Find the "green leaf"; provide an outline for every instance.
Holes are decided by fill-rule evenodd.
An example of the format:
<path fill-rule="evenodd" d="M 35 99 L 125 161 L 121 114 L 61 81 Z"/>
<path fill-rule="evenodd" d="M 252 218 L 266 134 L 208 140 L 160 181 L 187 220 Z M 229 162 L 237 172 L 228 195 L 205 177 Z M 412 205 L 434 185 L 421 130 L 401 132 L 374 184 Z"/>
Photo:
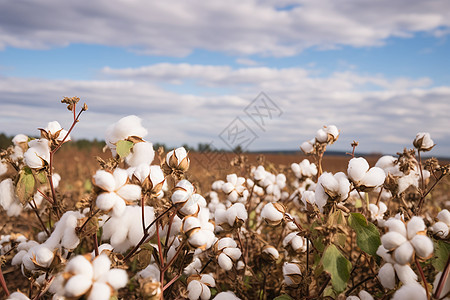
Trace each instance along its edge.
<path fill-rule="evenodd" d="M 129 155 L 133 146 L 134 146 L 133 142 L 128 141 L 124 140 L 121 140 L 117 142 L 116 147 L 117 154 L 121 157 L 119 158 L 123 158 Z"/>
<path fill-rule="evenodd" d="M 379 246 L 381 245 L 380 234 L 376 226 L 366 220 L 366 219 L 362 214 L 358 213 L 351 213 L 348 218 L 349 225 L 354 229 L 357 235 L 357 244 L 360 249 L 369 254 L 376 257 L 376 252 Z"/>
<path fill-rule="evenodd" d="M 335 245 L 331 244 L 325 249 L 322 259 L 322 263 L 324 270 L 328 272 L 331 276 L 331 280 L 334 290 L 338 292 L 342 292 L 346 288 L 346 284 L 350 276 L 350 273 L 352 266 L 351 264 L 338 249 Z"/>
<path fill-rule="evenodd" d="M 40 184 L 44 184 L 47 183 L 47 176 L 45 172 L 43 171 L 41 172 L 39 172 L 36 176 L 36 178 Z"/>
<path fill-rule="evenodd" d="M 294 299 L 287 294 L 283 294 L 275 298 L 273 299 L 275 300 L 290 300 Z"/>
<path fill-rule="evenodd" d="M 24 167 L 19 173 L 19 179 L 16 186 L 16 193 L 18 197 L 22 204 L 26 204 L 29 200 L 34 194 L 36 190 L 35 179 L 31 169 L 27 167 Z"/>
<path fill-rule="evenodd" d="M 443 271 L 446 265 L 448 257 L 450 256 L 450 243 L 440 240 L 435 243 L 435 254 L 432 261 L 433 266 L 437 272 L 439 272 Z"/>

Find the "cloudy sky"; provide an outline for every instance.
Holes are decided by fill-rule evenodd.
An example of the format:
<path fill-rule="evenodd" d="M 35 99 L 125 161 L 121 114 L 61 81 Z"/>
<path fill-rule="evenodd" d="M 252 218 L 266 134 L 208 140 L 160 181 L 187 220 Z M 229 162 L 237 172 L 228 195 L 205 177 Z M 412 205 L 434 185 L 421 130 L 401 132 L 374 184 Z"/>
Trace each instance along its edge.
<path fill-rule="evenodd" d="M 20 0 L 16 1 L 0 1 L 0 132 L 38 134 L 36 128 L 45 126 L 48 121 L 58 120 L 65 128 L 70 126 L 70 115 L 59 101 L 65 96 L 78 96 L 90 106 L 73 134 L 75 138 L 103 138 L 108 125 L 129 114 L 139 115 L 149 131 L 148 140 L 175 146 L 183 144 L 211 143 L 218 148 L 232 147 L 241 141 L 247 150 L 297 149 L 302 142 L 313 137 L 322 125 L 335 124 L 341 131 L 340 140 L 329 149 L 349 151 L 351 140 L 360 141 L 359 152 L 395 153 L 410 145 L 417 132 L 428 131 L 438 145 L 430 154 L 450 157 L 450 2 L 446 0 L 344 0 L 260 0 L 209 0 L 148 1 L 134 0 L 98 0 L 89 2 L 46 0 L 40 1 Z"/>

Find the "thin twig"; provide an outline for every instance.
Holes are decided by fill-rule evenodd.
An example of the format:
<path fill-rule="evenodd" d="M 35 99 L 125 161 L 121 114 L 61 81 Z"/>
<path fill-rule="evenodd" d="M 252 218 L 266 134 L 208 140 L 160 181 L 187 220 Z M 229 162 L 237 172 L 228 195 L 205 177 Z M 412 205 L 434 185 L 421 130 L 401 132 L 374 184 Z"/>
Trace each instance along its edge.
<path fill-rule="evenodd" d="M 425 276 L 418 260 L 417 255 L 415 258 L 415 263 L 419 271 L 419 273 L 421 277 L 426 293 L 427 297 L 427 299 L 430 299 L 429 291 L 428 290 L 428 285 Z"/>
<path fill-rule="evenodd" d="M 4 278 L 3 273 L 1 269 L 1 265 L 0 268 L 0 279 L 1 285 L 6 294 L 7 297 L 9 297 L 10 293 L 7 287 L 6 282 Z"/>

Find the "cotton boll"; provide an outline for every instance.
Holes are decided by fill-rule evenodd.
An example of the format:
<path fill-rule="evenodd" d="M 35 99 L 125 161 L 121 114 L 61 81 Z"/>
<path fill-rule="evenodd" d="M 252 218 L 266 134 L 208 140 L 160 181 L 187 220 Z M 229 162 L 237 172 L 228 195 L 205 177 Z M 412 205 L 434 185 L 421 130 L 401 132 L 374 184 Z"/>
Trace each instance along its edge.
<path fill-rule="evenodd" d="M 150 165 L 152 162 L 154 158 L 155 154 L 155 152 L 153 148 L 153 144 L 148 142 L 140 142 L 135 144 L 134 145 L 130 153 L 125 159 L 125 161 L 128 165 L 132 167 L 136 167 L 141 164 Z"/>
<path fill-rule="evenodd" d="M 326 131 L 322 128 L 316 132 L 316 136 L 315 137 L 316 141 L 320 143 L 324 143 L 327 142 L 328 139 L 328 135 Z"/>
<path fill-rule="evenodd" d="M 361 158 L 352 158 L 349 162 L 347 172 L 348 176 L 352 181 L 357 183 L 362 180 L 364 176 L 369 169 L 369 165 L 367 161 L 363 158 L 359 157 Z"/>
<path fill-rule="evenodd" d="M 111 269 L 107 274 L 107 282 L 116 290 L 125 287 L 128 281 L 128 276 L 125 270 L 119 269 Z"/>
<path fill-rule="evenodd" d="M 436 222 L 432 227 L 432 230 L 435 235 L 441 238 L 446 238 L 448 235 L 449 231 L 449 227 L 446 223 L 439 221 L 440 222 Z"/>
<path fill-rule="evenodd" d="M 261 212 L 261 216 L 268 224 L 273 225 L 278 225 L 282 220 L 284 216 L 285 211 L 285 207 L 281 204 L 277 203 L 267 203 L 263 208 Z"/>
<path fill-rule="evenodd" d="M 300 147 L 302 151 L 306 154 L 310 154 L 314 152 L 314 149 L 315 139 L 311 139 L 313 140 L 307 141 L 302 143 Z"/>
<path fill-rule="evenodd" d="M 188 285 L 187 287 L 188 293 L 188 298 L 191 300 L 195 300 L 199 299 L 202 293 L 203 288 L 201 283 L 200 282 L 196 280 L 192 280 Z"/>
<path fill-rule="evenodd" d="M 291 263 L 285 262 L 283 266 L 283 272 L 284 280 L 286 285 L 291 286 L 299 284 L 301 275 L 301 272 L 299 266 L 295 263 Z"/>
<path fill-rule="evenodd" d="M 450 212 L 446 209 L 444 209 L 437 214 L 437 219 L 442 222 L 443 222 L 449 226 L 450 226 Z"/>
<path fill-rule="evenodd" d="M 419 132 L 421 133 L 417 133 L 416 137 L 413 142 L 414 147 L 418 149 L 420 151 L 425 151 L 423 152 L 429 151 L 434 147 L 434 143 L 430 136 L 430 134 L 426 132 Z"/>
<path fill-rule="evenodd" d="M 421 232 L 426 230 L 426 226 L 422 218 L 421 217 L 413 216 L 407 224 L 407 233 L 408 239 L 412 239 L 418 232 Z"/>
<path fill-rule="evenodd" d="M 197 257 L 194 257 L 193 261 L 187 266 L 184 268 L 183 273 L 188 276 L 194 274 L 199 274 L 202 268 L 202 264 L 201 260 Z"/>
<path fill-rule="evenodd" d="M 0 204 L 7 212 L 8 216 L 16 216 L 20 214 L 22 209 L 18 204 L 15 204 L 15 202 L 18 202 L 17 195 L 16 197 L 14 184 L 12 180 L 13 179 L 8 178 L 0 182 Z"/>
<path fill-rule="evenodd" d="M 411 239 L 411 243 L 414 247 L 416 254 L 417 255 L 422 258 L 429 258 L 433 253 L 434 248 L 432 240 L 427 236 L 423 235 L 416 235 Z"/>
<path fill-rule="evenodd" d="M 236 261 L 241 257 L 241 250 L 238 248 L 225 248 L 224 250 L 223 248 L 223 253 L 224 253 L 233 260 Z"/>
<path fill-rule="evenodd" d="M 142 127 L 140 118 L 134 115 L 130 115 L 121 119 L 117 122 L 111 125 L 107 128 L 105 140 L 108 146 L 111 150 L 113 156 L 116 156 L 117 152 L 116 151 L 116 143 L 120 140 L 126 139 L 130 136 L 135 136 L 143 138 L 147 135 L 147 130 Z"/>
<path fill-rule="evenodd" d="M 427 298 L 425 290 L 420 284 L 416 283 L 411 283 L 413 284 L 408 284 L 404 285 L 399 289 L 396 291 L 392 298 L 392 300 L 402 300 L 406 299 L 413 300 L 426 300 Z"/>
<path fill-rule="evenodd" d="M 404 265 L 394 264 L 394 268 L 399 279 L 403 284 L 408 284 L 417 282 L 417 274 L 413 271 L 409 265 Z"/>
<path fill-rule="evenodd" d="M 24 154 L 24 163 L 28 166 L 33 169 L 39 169 L 49 162 L 50 158 L 50 150 L 48 145 L 49 141 L 45 139 L 36 139 L 29 142 L 29 148 Z"/>
<path fill-rule="evenodd" d="M 379 270 L 378 277 L 380 281 L 384 288 L 390 289 L 394 289 L 395 287 L 395 271 L 393 265 L 389 263 L 385 263 Z"/>
<path fill-rule="evenodd" d="M 92 288 L 87 299 L 88 300 L 109 300 L 111 296 L 111 289 L 107 284 L 98 282 L 95 282 L 92 286 Z"/>
<path fill-rule="evenodd" d="M 48 248 L 43 245 L 39 246 L 35 249 L 35 256 L 36 262 L 39 266 L 46 267 L 50 266 L 51 262 L 52 262 L 54 257 L 54 253 Z"/>
<path fill-rule="evenodd" d="M 67 297 L 78 297 L 84 294 L 88 291 L 92 284 L 92 283 L 91 279 L 81 274 L 79 274 L 71 277 L 66 283 L 64 287 L 64 295 Z"/>

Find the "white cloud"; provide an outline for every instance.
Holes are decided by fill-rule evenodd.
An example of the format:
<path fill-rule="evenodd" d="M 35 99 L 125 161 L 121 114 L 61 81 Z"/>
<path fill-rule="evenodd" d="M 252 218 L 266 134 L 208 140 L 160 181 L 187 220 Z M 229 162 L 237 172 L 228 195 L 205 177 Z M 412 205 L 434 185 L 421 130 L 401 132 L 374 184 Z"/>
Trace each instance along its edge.
<path fill-rule="evenodd" d="M 450 108 L 450 86 L 434 87 L 429 79 L 387 78 L 380 75 L 361 74 L 353 72 L 334 73 L 327 77 L 318 77 L 301 68 L 284 68 L 250 67 L 234 69 L 227 66 L 213 66 L 182 64 L 158 64 L 134 69 L 103 69 L 104 75 L 112 79 L 89 81 L 21 79 L 17 78 L 0 78 L 0 126 L 10 134 L 22 132 L 37 134 L 37 128 L 56 118 L 68 128 L 71 115 L 57 102 L 64 96 L 78 96 L 89 105 L 89 110 L 83 116 L 74 133 L 74 137 L 102 137 L 107 126 L 123 116 L 135 113 L 143 118 L 151 140 L 175 146 L 185 143 L 194 145 L 198 142 L 214 142 L 215 147 L 225 147 L 217 136 L 238 116 L 257 133 L 258 137 L 249 149 L 296 149 L 304 141 L 310 139 L 321 126 L 334 123 L 341 131 L 340 140 L 329 149 L 340 150 L 350 150 L 350 143 L 354 140 L 360 141 L 359 152 L 381 152 L 394 154 L 404 147 L 412 147 L 411 143 L 417 132 L 428 131 L 438 145 L 431 154 L 438 155 L 448 155 L 450 148 L 448 126 L 448 112 Z M 270 121 L 262 132 L 245 114 L 244 109 L 262 90 L 284 111 L 281 116 Z M 182 84 L 189 83 L 193 80 L 199 89 L 210 87 L 209 95 L 170 91 L 170 84 L 174 79 Z M 230 89 L 233 93 L 224 93 L 222 89 Z"/>
<path fill-rule="evenodd" d="M 287 56 L 296 54 L 309 47 L 328 49 L 346 45 L 361 47 L 382 45 L 388 37 L 409 37 L 418 32 L 428 32 L 437 36 L 449 35 L 450 19 L 450 2 L 446 0 L 423 1 L 419 0 L 340 1 L 332 0 L 275 1 L 237 0 L 224 1 L 218 0 L 204 1 L 200 0 L 186 1 L 102 0 L 90 2 L 88 6 L 84 2 L 47 0 L 43 1 L 24 0 L 20 1 L 1 1 L 0 6 L 0 48 L 10 47 L 39 49 L 76 43 L 96 44 L 125 47 L 136 52 L 161 55 L 185 56 L 196 48 L 242 55 L 252 55 Z"/>

